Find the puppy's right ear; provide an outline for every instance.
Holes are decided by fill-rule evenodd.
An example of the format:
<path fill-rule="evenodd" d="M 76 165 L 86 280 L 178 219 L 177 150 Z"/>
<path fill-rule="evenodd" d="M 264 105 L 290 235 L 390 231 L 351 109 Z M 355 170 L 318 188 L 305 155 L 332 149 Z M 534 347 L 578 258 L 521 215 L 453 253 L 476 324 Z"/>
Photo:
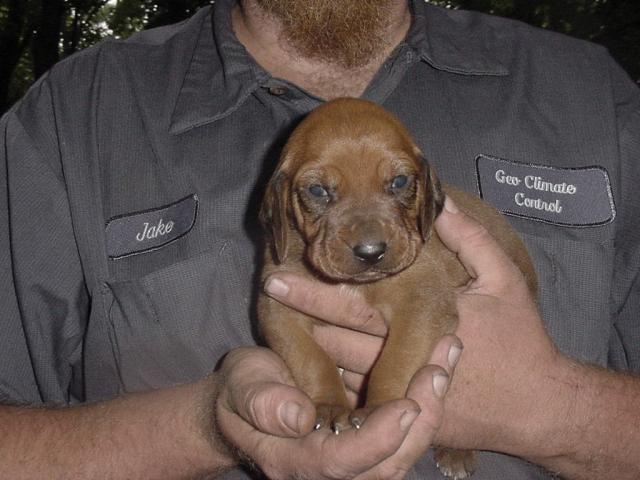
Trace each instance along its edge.
<path fill-rule="evenodd" d="M 268 184 L 262 205 L 259 217 L 263 226 L 271 235 L 278 263 L 284 263 L 288 252 L 289 220 L 289 198 L 290 182 L 287 176 L 284 172 L 280 171 L 273 176 Z"/>

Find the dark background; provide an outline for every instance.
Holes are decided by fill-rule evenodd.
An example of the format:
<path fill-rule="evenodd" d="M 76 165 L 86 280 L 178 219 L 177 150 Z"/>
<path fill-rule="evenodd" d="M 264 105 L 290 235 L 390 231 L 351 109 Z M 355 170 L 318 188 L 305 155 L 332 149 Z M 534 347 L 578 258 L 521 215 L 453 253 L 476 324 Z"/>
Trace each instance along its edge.
<path fill-rule="evenodd" d="M 138 30 L 180 21 L 190 16 L 200 7 L 213 1 L 209 0 L 0 0 L 0 114 L 20 98 L 32 82 L 59 60 L 93 44 L 108 36 L 125 37 Z M 633 0 L 436 0 L 432 2 L 452 8 L 466 8 L 518 19 L 528 23 L 599 43 L 607 47 L 611 53 L 636 81 L 640 81 L 640 2 Z"/>

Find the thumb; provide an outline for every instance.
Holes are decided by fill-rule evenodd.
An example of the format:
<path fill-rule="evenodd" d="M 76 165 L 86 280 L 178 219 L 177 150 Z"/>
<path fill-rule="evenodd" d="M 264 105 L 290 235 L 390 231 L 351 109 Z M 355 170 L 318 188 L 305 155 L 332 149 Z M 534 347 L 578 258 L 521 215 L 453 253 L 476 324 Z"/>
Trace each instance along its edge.
<path fill-rule="evenodd" d="M 487 229 L 475 220 L 460 210 L 448 196 L 445 201 L 445 206 L 435 223 L 436 232 L 447 248 L 457 254 L 458 258 L 478 286 L 489 286 L 500 289 L 505 278 L 512 278 L 513 274 L 522 275 L 518 269 Z"/>
<path fill-rule="evenodd" d="M 315 408 L 309 398 L 300 390 L 296 388 L 289 372 L 280 358 L 274 353 L 264 348 L 240 348 L 229 353 L 221 370 L 224 394 L 221 399 L 223 407 L 238 415 L 256 429 L 268 434 L 284 437 L 295 437 L 304 436 L 312 430 L 315 423 Z"/>

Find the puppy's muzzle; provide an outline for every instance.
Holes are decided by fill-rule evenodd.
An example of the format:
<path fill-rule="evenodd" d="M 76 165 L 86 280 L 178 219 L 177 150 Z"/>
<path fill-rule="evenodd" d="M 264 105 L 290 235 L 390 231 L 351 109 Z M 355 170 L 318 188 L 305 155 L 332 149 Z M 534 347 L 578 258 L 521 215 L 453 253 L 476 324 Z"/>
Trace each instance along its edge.
<path fill-rule="evenodd" d="M 354 255 L 361 261 L 371 265 L 378 263 L 384 256 L 387 249 L 387 244 L 384 242 L 364 242 L 357 245 L 352 248 Z"/>

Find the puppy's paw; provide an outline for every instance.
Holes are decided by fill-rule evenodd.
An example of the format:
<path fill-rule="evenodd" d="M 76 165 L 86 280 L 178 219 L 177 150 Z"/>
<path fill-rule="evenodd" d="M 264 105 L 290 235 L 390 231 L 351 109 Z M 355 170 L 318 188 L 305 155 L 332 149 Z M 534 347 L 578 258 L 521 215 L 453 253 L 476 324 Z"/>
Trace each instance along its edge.
<path fill-rule="evenodd" d="M 352 412 L 349 417 L 349 422 L 353 428 L 359 429 L 364 423 L 366 419 L 371 413 L 375 407 L 363 407 L 357 409 Z"/>
<path fill-rule="evenodd" d="M 330 428 L 336 435 L 341 433 L 344 430 L 350 427 L 349 416 L 350 418 L 351 409 L 341 405 L 320 404 L 316 406 L 316 420 L 315 429 Z"/>
<path fill-rule="evenodd" d="M 468 478 L 474 473 L 476 462 L 476 458 L 475 451 L 471 450 L 459 450 L 439 447 L 435 449 L 434 457 L 437 465 L 441 473 L 446 477 L 455 480 Z"/>

